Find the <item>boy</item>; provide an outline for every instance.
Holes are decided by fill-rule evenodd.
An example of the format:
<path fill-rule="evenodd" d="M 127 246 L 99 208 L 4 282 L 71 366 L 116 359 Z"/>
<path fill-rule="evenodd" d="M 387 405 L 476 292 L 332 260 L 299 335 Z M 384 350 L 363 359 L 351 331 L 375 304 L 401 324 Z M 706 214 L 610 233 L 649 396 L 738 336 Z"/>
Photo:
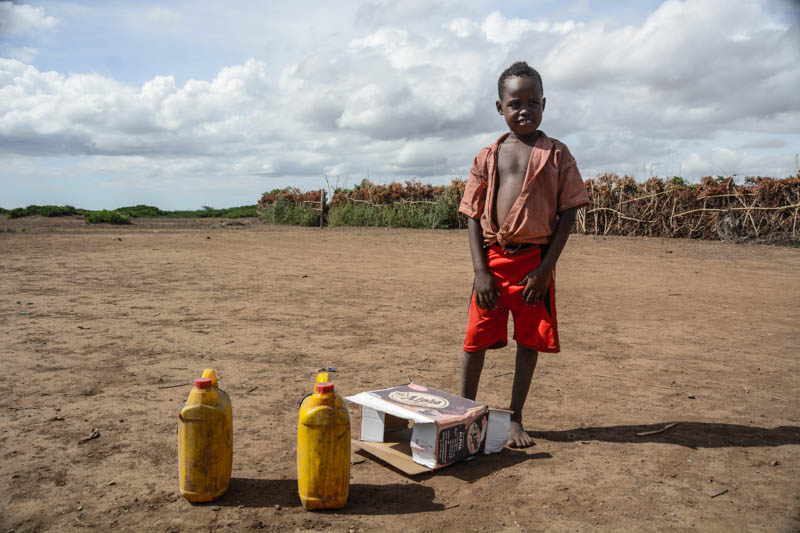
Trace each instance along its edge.
<path fill-rule="evenodd" d="M 462 362 L 461 396 L 475 400 L 486 351 L 507 345 L 507 323 L 510 310 L 514 319 L 514 338 L 517 342 L 516 365 L 511 397 L 511 426 L 508 445 L 512 447 L 529 447 L 534 443 L 522 426 L 522 412 L 540 351 L 556 353 L 560 351 L 557 331 L 553 271 L 574 223 L 577 209 L 589 203 L 589 198 L 574 159 L 565 145 L 538 130 L 546 103 L 540 74 L 524 62 L 517 62 L 503 72 L 498 81 L 497 112 L 503 116 L 510 131 L 479 152 L 474 161 L 459 210 L 469 217 L 468 234 L 475 276 Z"/>

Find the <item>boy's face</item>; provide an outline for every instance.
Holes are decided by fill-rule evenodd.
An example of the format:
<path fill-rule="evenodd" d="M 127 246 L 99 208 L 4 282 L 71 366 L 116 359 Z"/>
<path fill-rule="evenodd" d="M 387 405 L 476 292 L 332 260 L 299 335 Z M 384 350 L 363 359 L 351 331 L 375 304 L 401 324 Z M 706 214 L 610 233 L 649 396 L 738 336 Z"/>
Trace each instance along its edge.
<path fill-rule="evenodd" d="M 546 100 L 537 81 L 527 76 L 515 76 L 505 80 L 501 99 L 496 102 L 498 114 L 503 115 L 510 130 L 518 136 L 525 136 L 534 134 L 541 123 Z"/>

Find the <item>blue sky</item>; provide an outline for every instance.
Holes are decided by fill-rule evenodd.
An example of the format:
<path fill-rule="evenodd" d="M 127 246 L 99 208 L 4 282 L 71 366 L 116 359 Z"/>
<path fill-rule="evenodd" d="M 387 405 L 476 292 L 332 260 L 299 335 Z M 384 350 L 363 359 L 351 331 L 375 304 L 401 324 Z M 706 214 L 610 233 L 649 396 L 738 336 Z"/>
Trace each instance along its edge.
<path fill-rule="evenodd" d="M 263 191 L 290 186 L 308 189 L 333 184 L 351 186 L 366 177 L 378 183 L 415 178 L 440 184 L 466 175 L 475 153 L 503 132 L 503 122 L 494 110 L 497 75 L 513 61 L 523 59 L 542 72 L 548 102 L 541 130 L 568 143 L 586 179 L 604 171 L 643 176 L 681 175 L 689 179 L 718 174 L 785 176 L 796 174 L 800 135 L 800 27 L 796 3 L 784 0 L 595 2 L 374 0 L 346 2 L 0 2 L 0 206 L 8 208 L 33 204 L 68 204 L 88 208 L 108 208 L 144 203 L 167 209 L 194 209 L 204 205 L 220 207 L 255 203 Z"/>

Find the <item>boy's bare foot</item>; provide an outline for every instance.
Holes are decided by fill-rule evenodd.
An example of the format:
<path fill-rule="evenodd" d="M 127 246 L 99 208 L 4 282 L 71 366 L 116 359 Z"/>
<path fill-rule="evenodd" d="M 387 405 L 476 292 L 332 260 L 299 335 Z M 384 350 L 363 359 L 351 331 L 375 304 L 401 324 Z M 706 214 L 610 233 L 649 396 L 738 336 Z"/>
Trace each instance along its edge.
<path fill-rule="evenodd" d="M 524 429 L 521 423 L 516 421 L 510 421 L 509 439 L 507 442 L 507 446 L 514 448 L 523 448 L 535 445 L 532 439 Z"/>

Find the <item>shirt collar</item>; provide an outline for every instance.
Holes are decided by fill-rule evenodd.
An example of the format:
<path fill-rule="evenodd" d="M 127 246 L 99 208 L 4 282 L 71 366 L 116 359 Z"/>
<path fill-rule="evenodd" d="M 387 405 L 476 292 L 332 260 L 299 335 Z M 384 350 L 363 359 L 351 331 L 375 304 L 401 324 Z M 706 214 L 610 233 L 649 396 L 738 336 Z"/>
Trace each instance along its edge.
<path fill-rule="evenodd" d="M 539 135 L 534 145 L 534 148 L 539 148 L 548 149 L 552 147 L 553 141 L 542 130 L 538 130 Z M 498 151 L 500 144 L 502 144 L 510 134 L 508 131 L 499 137 L 490 147 L 492 151 Z"/>

